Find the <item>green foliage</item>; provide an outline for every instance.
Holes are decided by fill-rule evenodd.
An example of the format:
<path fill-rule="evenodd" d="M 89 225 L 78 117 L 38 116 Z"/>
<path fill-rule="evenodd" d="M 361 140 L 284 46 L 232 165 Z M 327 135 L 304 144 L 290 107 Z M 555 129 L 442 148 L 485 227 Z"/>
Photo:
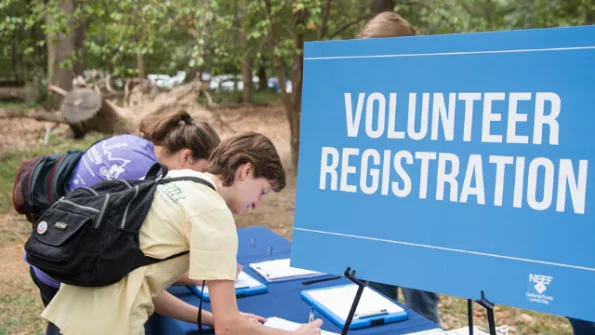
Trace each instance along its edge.
<path fill-rule="evenodd" d="M 301 53 L 300 43 L 296 44 L 296 36 L 301 36 L 306 41 L 325 39 L 353 39 L 369 17 L 369 1 L 353 0 L 332 0 L 328 19 L 324 14 L 326 0 L 271 0 L 271 19 L 265 15 L 266 0 L 78 0 L 72 14 L 68 14 L 60 7 L 65 1 L 51 0 L 0 0 L 0 43 L 5 46 L 0 53 L 1 76 L 31 77 L 35 69 L 46 65 L 46 37 L 51 41 L 58 34 L 67 34 L 82 24 L 86 26 L 86 69 L 102 69 L 115 77 L 136 75 L 136 56 L 142 54 L 146 73 L 174 73 L 180 70 L 198 70 L 213 73 L 239 73 L 241 60 L 248 59 L 252 65 L 266 64 L 270 75 L 272 56 L 280 56 L 284 73 L 288 74 L 293 65 L 294 57 Z M 417 0 L 408 2 L 395 1 L 397 11 L 415 26 L 419 34 L 435 34 L 563 26 L 593 23 L 595 14 L 595 2 L 590 0 Z M 75 54 L 62 65 L 70 67 L 81 54 Z M 301 12 L 305 14 L 305 20 L 297 20 Z M 275 41 L 271 37 L 272 28 L 276 32 Z M 270 42 L 275 42 L 275 48 L 270 48 Z"/>
<path fill-rule="evenodd" d="M 0 43 L 2 46 L 0 53 L 0 77 L 11 77 L 23 82 L 33 70 L 44 63 L 43 53 L 39 50 L 44 46 L 37 42 L 43 39 L 43 33 L 36 23 L 37 18 L 34 14 L 29 4 L 33 1 L 13 0 L 0 0 Z"/>

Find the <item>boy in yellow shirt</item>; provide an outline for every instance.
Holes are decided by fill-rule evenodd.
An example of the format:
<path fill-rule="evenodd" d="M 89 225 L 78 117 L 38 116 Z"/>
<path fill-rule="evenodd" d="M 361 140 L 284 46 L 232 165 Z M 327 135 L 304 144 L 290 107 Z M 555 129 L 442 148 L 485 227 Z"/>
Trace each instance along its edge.
<path fill-rule="evenodd" d="M 253 316 L 240 313 L 237 306 L 234 285 L 237 273 L 237 263 L 238 239 L 233 214 L 241 214 L 248 208 L 257 206 L 260 197 L 272 191 L 280 192 L 286 186 L 285 173 L 276 150 L 268 138 L 260 134 L 249 132 L 224 140 L 213 152 L 209 161 L 208 172 L 204 173 L 188 170 L 175 170 L 168 173 L 166 178 L 189 176 L 201 178 L 214 186 L 215 190 L 192 181 L 174 181 L 158 186 L 150 209 L 139 232 L 141 250 L 147 256 L 160 259 L 189 250 L 189 254 L 135 269 L 115 284 L 101 287 L 81 287 L 63 284 L 55 297 L 41 315 L 56 325 L 64 335 L 77 334 L 144 334 L 144 325 L 154 310 L 155 299 L 166 299 L 168 295 L 159 295 L 189 269 L 188 278 L 195 280 L 206 280 L 210 294 L 213 313 L 202 311 L 201 318 L 203 323 L 214 327 L 218 334 L 320 334 L 321 320 L 316 320 L 293 332 L 284 331 L 263 326 L 254 320 Z M 188 311 L 169 311 L 175 318 L 183 320 L 189 318 Z"/>

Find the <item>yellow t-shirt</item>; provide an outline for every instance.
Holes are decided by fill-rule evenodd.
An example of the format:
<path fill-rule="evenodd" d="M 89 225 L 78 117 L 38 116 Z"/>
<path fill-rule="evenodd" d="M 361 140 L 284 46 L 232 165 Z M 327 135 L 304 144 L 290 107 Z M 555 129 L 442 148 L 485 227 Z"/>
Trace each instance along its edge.
<path fill-rule="evenodd" d="M 157 190 L 150 210 L 140 230 L 140 248 L 146 255 L 161 259 L 183 251 L 190 250 L 189 254 L 139 268 L 131 272 L 119 282 L 105 287 L 87 288 L 62 284 L 60 290 L 42 313 L 42 317 L 56 324 L 64 335 L 97 334 L 117 335 L 122 334 L 144 334 L 144 325 L 154 310 L 152 299 L 173 283 L 184 273 L 189 270 L 189 278 L 201 280 L 234 280 L 236 276 L 236 261 L 238 246 L 237 230 L 232 214 L 219 194 L 207 186 L 190 181 L 178 181 L 160 185 Z M 189 170 L 171 170 L 166 178 L 182 176 L 192 176 L 205 179 L 215 185 L 208 175 Z"/>

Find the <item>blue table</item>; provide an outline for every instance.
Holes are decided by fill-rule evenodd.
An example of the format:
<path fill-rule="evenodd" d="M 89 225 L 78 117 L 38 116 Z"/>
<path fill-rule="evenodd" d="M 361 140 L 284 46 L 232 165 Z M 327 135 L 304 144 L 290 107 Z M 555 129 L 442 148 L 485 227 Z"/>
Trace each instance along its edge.
<path fill-rule="evenodd" d="M 302 285 L 302 280 L 297 280 L 268 284 L 269 292 L 262 294 L 237 299 L 240 311 L 260 315 L 264 317 L 278 316 L 295 322 L 304 323 L 308 321 L 310 307 L 300 296 L 301 290 L 350 283 L 349 279 L 343 278 L 342 279 L 318 283 L 306 286 Z M 291 243 L 282 237 L 263 227 L 238 228 L 239 240 L 238 262 L 244 266 L 244 270 L 264 282 L 247 264 L 255 262 L 290 257 Z M 349 334 L 405 334 L 413 332 L 437 328 L 437 325 L 404 306 L 401 306 L 408 312 L 408 319 L 400 322 L 349 331 Z M 169 334 L 199 334 L 197 325 L 162 316 L 156 313 L 148 320 L 146 327 L 146 335 Z M 184 286 L 173 286 L 167 290 L 186 302 L 198 306 L 200 300 L 196 295 Z M 315 317 L 324 319 L 322 329 L 340 333 L 341 329 L 317 311 Z M 210 303 L 203 302 L 203 309 L 211 311 Z M 267 254 L 272 247 L 271 256 Z"/>

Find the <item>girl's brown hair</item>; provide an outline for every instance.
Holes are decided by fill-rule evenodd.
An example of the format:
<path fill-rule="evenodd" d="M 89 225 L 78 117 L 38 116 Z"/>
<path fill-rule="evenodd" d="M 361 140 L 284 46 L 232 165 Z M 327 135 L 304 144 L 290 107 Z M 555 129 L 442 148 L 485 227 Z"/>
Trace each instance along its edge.
<path fill-rule="evenodd" d="M 215 131 L 208 123 L 198 120 L 194 120 L 185 110 L 172 111 L 174 112 L 152 114 L 146 117 L 141 121 L 139 129 L 141 136 L 156 145 L 163 146 L 170 153 L 175 153 L 183 149 L 191 149 L 194 160 L 203 159 L 208 159 L 211 153 L 214 149 L 221 141 L 218 135 Z"/>

